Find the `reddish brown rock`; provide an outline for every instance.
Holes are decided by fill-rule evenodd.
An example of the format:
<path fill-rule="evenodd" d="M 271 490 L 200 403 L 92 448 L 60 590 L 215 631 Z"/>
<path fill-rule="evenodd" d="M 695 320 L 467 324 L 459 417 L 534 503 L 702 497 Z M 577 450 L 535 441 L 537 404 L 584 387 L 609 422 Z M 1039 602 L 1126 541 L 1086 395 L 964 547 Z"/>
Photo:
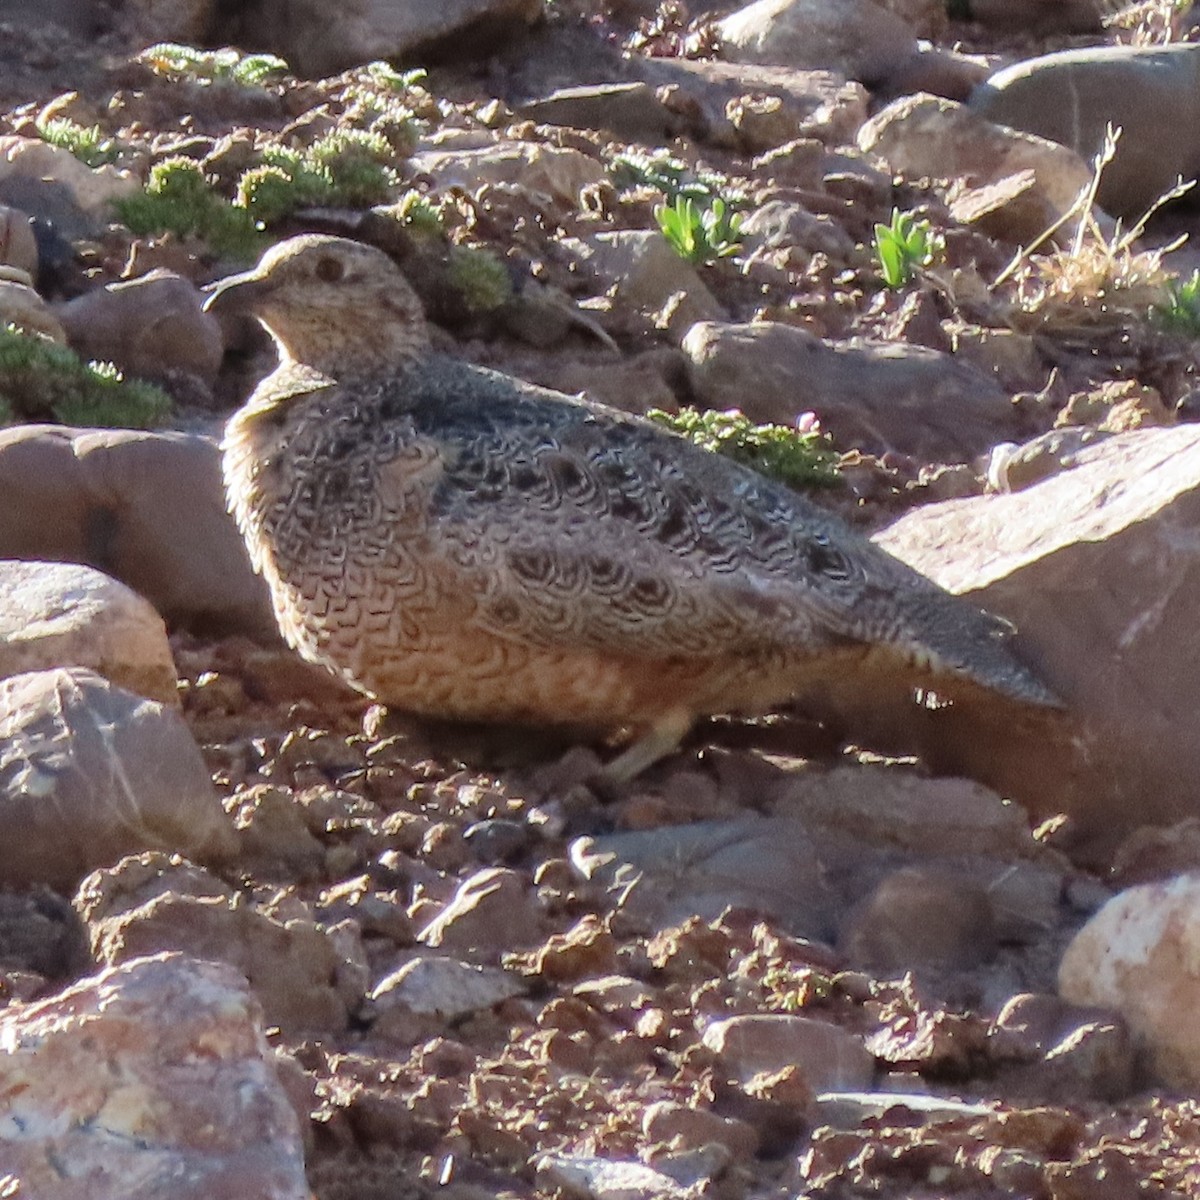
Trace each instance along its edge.
<path fill-rule="evenodd" d="M 230 855 L 235 839 L 195 742 L 178 711 L 119 688 L 87 669 L 71 668 L 27 673 L 0 680 L 0 809 L 0 876 L 9 887 L 41 883 L 70 890 L 88 870 L 115 862 L 124 855 L 154 846 L 214 859 Z"/>
<path fill-rule="evenodd" d="M 146 597 L 170 625 L 180 625 L 207 633 L 243 633 L 273 642 L 278 638 L 265 585 L 253 572 L 241 538 L 225 507 L 218 446 L 214 441 L 197 435 L 116 430 L 88 430 L 36 424 L 0 430 L 0 558 L 80 562 L 104 571 Z"/>
<path fill-rule="evenodd" d="M 1099 853 L 1137 826 L 1196 816 L 1200 746 L 1185 715 L 1200 708 L 1200 679 L 1188 647 L 1194 639 L 1194 598 L 1200 590 L 1200 431 L 1185 426 L 1117 435 L 1079 451 L 1074 468 L 1014 494 L 953 501 L 912 512 L 878 536 L 879 544 L 946 587 L 1012 620 L 1020 630 L 1015 649 L 1067 706 L 1060 717 L 1004 712 L 984 703 L 912 712 L 897 732 L 940 770 L 966 773 L 1017 799 L 1038 816 L 1068 812 L 1084 842 L 1077 850 Z"/>
<path fill-rule="evenodd" d="M 418 935 L 418 940 L 428 946 L 460 953 L 471 953 L 496 961 L 504 951 L 540 940 L 543 922 L 537 902 L 524 877 L 519 872 L 498 868 L 490 868 L 475 873 L 463 881 L 448 904 Z"/>
<path fill-rule="evenodd" d="M 182 860 L 158 853 L 126 858 L 114 868 L 94 873 L 81 883 L 74 905 L 87 924 L 95 958 L 112 966 L 169 950 L 180 950 L 192 956 L 228 963 L 246 977 L 262 1005 L 267 1022 L 290 1034 L 338 1031 L 347 1026 L 348 1010 L 362 1000 L 362 979 L 343 960 L 331 938 L 315 924 L 305 904 L 285 895 L 276 907 L 251 905 L 214 876 Z"/>
<path fill-rule="evenodd" d="M 239 975 L 229 967 L 173 954 L 140 959 L 87 978 L 61 994 L 36 1004 L 10 1006 L 0 1019 L 0 1095 L 4 1095 L 4 1120 L 0 1122 L 0 1171 L 13 1195 L 71 1200 L 210 1200 L 309 1200 L 299 1123 L 276 1074 L 257 1005 Z"/>

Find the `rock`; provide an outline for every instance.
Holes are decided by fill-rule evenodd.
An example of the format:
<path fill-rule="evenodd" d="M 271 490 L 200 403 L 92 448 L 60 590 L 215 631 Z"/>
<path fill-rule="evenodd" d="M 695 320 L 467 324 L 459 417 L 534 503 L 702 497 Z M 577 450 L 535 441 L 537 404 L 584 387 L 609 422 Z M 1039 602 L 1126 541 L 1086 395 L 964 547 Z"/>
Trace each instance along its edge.
<path fill-rule="evenodd" d="M 1023 444 L 1004 443 L 994 448 L 987 469 L 988 487 L 994 491 L 1014 493 L 1077 464 L 1079 453 L 1086 447 L 1104 439 L 1105 435 L 1094 429 L 1075 427 L 1051 430 Z"/>
<path fill-rule="evenodd" d="M 111 203 L 141 190 L 141 183 L 132 173 L 107 165 L 94 169 L 87 166 L 68 151 L 37 138 L 7 135 L 0 137 L 0 202 L 54 223 L 65 236 L 73 238 L 98 235 L 109 218 Z"/>
<path fill-rule="evenodd" d="M 460 188 L 473 195 L 486 185 L 519 185 L 523 193 L 544 196 L 556 203 L 578 207 L 580 193 L 587 187 L 596 185 L 607 177 L 604 164 L 574 148 L 537 143 L 500 140 L 480 147 L 443 149 L 436 146 L 422 149 L 411 158 L 410 169 L 429 178 L 434 193 Z"/>
<path fill-rule="evenodd" d="M 746 151 L 746 143 L 732 123 L 731 114 L 745 95 L 782 102 L 774 123 L 785 120 L 793 123 L 790 137 L 813 137 L 832 147 L 852 140 L 867 115 L 868 94 L 863 86 L 834 71 L 801 70 L 785 67 L 674 58 L 642 59 L 636 67 L 642 77 L 659 88 L 658 95 L 668 97 L 668 106 L 685 120 L 692 135 L 713 145 Z"/>
<path fill-rule="evenodd" d="M 598 275 L 604 284 L 612 288 L 614 304 L 628 307 L 652 317 L 659 326 L 668 329 L 677 339 L 697 321 L 719 320 L 725 316 L 724 311 L 703 282 L 696 270 L 678 255 L 658 231 L 622 230 L 597 234 L 584 241 L 565 239 L 564 244 L 577 253 L 584 264 Z"/>
<path fill-rule="evenodd" d="M 988 892 L 979 883 L 928 868 L 908 867 L 889 874 L 845 920 L 838 943 L 854 966 L 884 972 L 897 972 L 927 966 L 948 970 L 969 970 L 992 960 L 998 949 L 996 922 Z"/>
<path fill-rule="evenodd" d="M 913 55 L 888 74 L 885 86 L 878 90 L 888 99 L 922 92 L 959 102 L 967 102 L 975 87 L 984 82 L 989 73 L 989 65 L 985 59 L 931 46 Z"/>
<path fill-rule="evenodd" d="M 347 0 L 333 22 L 324 0 L 260 0 L 246 22 L 246 38 L 285 58 L 298 72 L 311 77 L 329 76 L 352 66 L 378 60 L 413 59 L 421 62 L 431 52 L 459 57 L 473 53 L 483 57 L 497 49 L 497 43 L 532 23 L 542 14 L 542 0 L 414 0 L 400 5 L 391 0 Z"/>
<path fill-rule="evenodd" d="M 45 980 L 71 980 L 86 972 L 91 966 L 86 931 L 67 901 L 48 888 L 39 888 L 19 893 L 8 892 L 0 893 L 0 973 L 19 971 L 33 973 Z M 13 999 L 12 991 L 6 991 L 6 998 Z"/>
<path fill-rule="evenodd" d="M 937 771 L 964 772 L 1015 798 L 1040 817 L 1067 812 L 1075 823 L 1078 854 L 1101 853 L 1135 827 L 1197 815 L 1197 796 L 1191 781 L 1200 773 L 1200 746 L 1179 716 L 1200 706 L 1200 684 L 1189 655 L 1179 652 L 1191 639 L 1193 597 L 1200 588 L 1200 536 L 1200 433 L 1192 425 L 1115 435 L 1078 451 L 1075 467 L 1017 493 L 947 502 L 912 512 L 876 537 L 879 544 L 947 588 L 1016 622 L 1019 654 L 1066 704 L 1066 716 L 1035 718 L 968 706 L 927 713 L 919 733 L 911 724 L 905 731 Z"/>
<path fill-rule="evenodd" d="M 848 264 L 854 256 L 856 249 L 854 242 L 843 226 L 827 215 L 811 213 L 801 205 L 790 201 L 773 200 L 752 212 L 743 223 L 738 234 L 751 258 L 765 254 L 778 264 L 791 270 L 804 271 L 814 254 L 822 254 L 834 264 Z"/>
<path fill-rule="evenodd" d="M 717 1019 L 710 1023 L 703 1033 L 703 1044 L 719 1058 L 724 1070 L 743 1083 L 757 1075 L 773 1075 L 794 1067 L 812 1096 L 829 1091 L 864 1090 L 874 1079 L 874 1062 L 860 1038 L 836 1025 L 811 1018 L 786 1014 L 757 1014 Z"/>
<path fill-rule="evenodd" d="M 499 868 L 486 868 L 463 880 L 448 905 L 417 936 L 424 945 L 457 953 L 474 953 L 497 960 L 502 952 L 536 943 L 543 935 L 543 920 L 534 895 L 527 889 L 525 877 L 516 871 Z"/>
<path fill-rule="evenodd" d="M 241 978 L 227 966 L 173 954 L 139 959 L 81 980 L 66 991 L 35 1004 L 9 1006 L 0 1017 L 0 1091 L 5 1097 L 5 1119 L 0 1125 L 0 1158 L 7 1181 L 24 1195 L 73 1200 L 215 1200 L 237 1196 L 268 1200 L 309 1200 L 300 1124 L 275 1071 L 272 1053 L 263 1034 L 260 1011 Z"/>
<path fill-rule="evenodd" d="M 294 896 L 279 913 L 253 906 L 217 878 L 183 860 L 156 853 L 126 858 L 113 868 L 95 872 L 82 881 L 73 903 L 87 924 L 94 957 L 110 966 L 169 950 L 179 950 L 193 957 L 227 963 L 246 977 L 262 1005 L 266 1021 L 290 1036 L 310 1032 L 337 1032 L 347 1027 L 348 1011 L 363 998 L 329 936 L 315 924 L 305 905 Z"/>
<path fill-rule="evenodd" d="M 561 88 L 542 98 L 530 101 L 518 108 L 518 115 L 539 124 L 603 131 L 621 139 L 653 145 L 665 144 L 681 131 L 684 124 L 682 117 L 663 104 L 653 87 L 643 81 L 636 81 Z"/>
<path fill-rule="evenodd" d="M 715 1144 L 725 1147 L 734 1159 L 748 1158 L 757 1152 L 760 1137 L 753 1126 L 743 1120 L 722 1116 L 706 1109 L 669 1101 L 659 1101 L 650 1105 L 643 1114 L 642 1125 L 643 1132 L 648 1140 L 665 1144 L 676 1151 L 702 1148 L 707 1145 Z"/>
<path fill-rule="evenodd" d="M 1109 1102 L 1127 1095 L 1135 1085 L 1137 1075 L 1135 1045 L 1125 1021 L 1108 1009 L 1082 1008 L 1049 994 L 1021 993 L 1007 1000 L 989 1030 L 987 1049 L 990 1060 L 998 1065 L 1005 1090 L 1033 1096 L 1043 1103 L 1054 1100 L 1075 1105 L 1086 1097 Z"/>
<path fill-rule="evenodd" d="M 813 411 L 840 450 L 855 448 L 877 455 L 893 451 L 928 461 L 962 462 L 987 451 L 1011 429 L 1011 404 L 1004 392 L 981 372 L 947 354 L 923 347 L 868 341 L 829 343 L 802 329 L 780 323 L 722 324 L 706 321 L 691 327 L 683 341 L 691 386 L 699 402 L 711 409 L 739 408 L 752 420 L 790 425 L 801 412 Z"/>
<path fill-rule="evenodd" d="M 754 159 L 752 163 L 756 178 L 780 186 L 785 186 L 808 190 L 819 190 L 823 181 L 825 153 L 823 145 L 815 138 L 807 137 L 794 139 L 767 151 Z M 742 234 L 746 228 L 743 222 Z"/>
<path fill-rule="evenodd" d="M 821 826 L 846 835 L 863 845 L 927 854 L 933 846 L 939 854 L 1013 858 L 1030 854 L 1037 848 L 1022 809 L 974 781 L 951 778 L 933 779 L 892 766 L 863 765 L 796 773 L 785 782 L 771 804 L 772 815 L 802 819 L 809 827 Z"/>
<path fill-rule="evenodd" d="M 219 0 L 170 0 L 166 4 L 160 0 L 126 0 L 123 14 L 137 31 L 144 46 L 158 42 L 174 42 L 194 46 L 213 45 L 218 16 Z"/>
<path fill-rule="evenodd" d="M 534 1164 L 539 1185 L 547 1191 L 573 1198 L 589 1198 L 593 1200 L 685 1200 L 690 1192 L 663 1173 L 636 1161 L 563 1154 L 551 1154 L 540 1157 Z"/>
<path fill-rule="evenodd" d="M 1200 1083 L 1200 1032 L 1191 1016 L 1200 1000 L 1200 970 L 1193 950 L 1200 932 L 1200 875 L 1192 873 L 1131 888 L 1112 898 L 1078 933 L 1064 954 L 1059 970 L 1059 991 L 1072 1004 L 1105 1006 L 1119 1011 L 1148 1054 L 1155 1076 L 1169 1086 L 1192 1090 Z"/>
<path fill-rule="evenodd" d="M 79 296 L 58 308 L 58 314 L 72 347 L 82 358 L 110 361 L 127 374 L 154 379 L 180 372 L 194 376 L 206 385 L 214 383 L 225 351 L 221 327 L 215 316 L 201 311 L 203 298 L 192 282 L 174 273 L 157 268 L 141 278 L 114 283 Z"/>
<path fill-rule="evenodd" d="M 38 264 L 38 247 L 31 218 L 25 212 L 0 204 L 0 265 L 21 270 L 33 280 L 37 278 Z"/>
<path fill-rule="evenodd" d="M 880 81 L 917 50 L 916 36 L 905 20 L 870 0 L 759 0 L 719 21 L 717 27 L 723 58 L 733 62 L 835 70 L 869 85 Z"/>
<path fill-rule="evenodd" d="M 253 573 L 241 538 L 225 506 L 218 446 L 198 435 L 117 430 L 92 430 L 34 425 L 0 430 L 0 558 L 84 562 L 133 588 L 149 600 L 168 623 L 210 634 L 241 633 L 274 643 L 278 637 L 265 584 Z"/>
<path fill-rule="evenodd" d="M 30 335 L 39 335 L 59 344 L 65 344 L 67 339 L 61 324 L 50 307 L 34 289 L 26 277 L 4 278 L 4 274 L 16 274 L 15 268 L 2 268 L 0 272 L 0 328 L 9 324 Z"/>
<path fill-rule="evenodd" d="M 160 847 L 213 859 L 230 854 L 234 836 L 193 738 L 177 711 L 122 689 L 84 668 L 35 671 L 0 680 L 0 777 L 5 785 L 0 795 L 0 875 L 10 887 L 42 883 L 69 889 L 88 871 L 145 848 Z"/>
<path fill-rule="evenodd" d="M 1099 205 L 1113 216 L 1138 217 L 1181 177 L 1192 181 L 1200 171 L 1200 45 L 1186 42 L 1163 46 L 1106 46 L 1064 51 L 1020 62 L 991 75 L 971 96 L 970 108 L 991 121 L 1064 144 L 1089 162 L 1102 149 L 1108 124 L 1121 130 L 1115 156 L 1102 173 L 1097 194 Z"/>
<path fill-rule="evenodd" d="M 619 903 L 623 914 L 656 929 L 693 917 L 714 921 L 727 907 L 750 908 L 777 919 L 786 931 L 796 936 L 829 938 L 840 903 L 825 878 L 825 867 L 805 826 L 798 821 L 745 818 L 578 839 L 571 847 L 571 861 L 580 875 L 606 888 Z"/>
<path fill-rule="evenodd" d="M 814 1125 L 843 1130 L 860 1130 L 868 1121 L 884 1126 L 909 1126 L 915 1122 L 925 1126 L 961 1121 L 968 1122 L 991 1115 L 995 1110 L 992 1105 L 965 1102 L 951 1098 L 918 1093 L 833 1091 L 817 1096 L 813 1108 Z"/>
<path fill-rule="evenodd" d="M 0 560 L 0 677 L 63 666 L 88 667 L 120 687 L 169 705 L 178 705 L 176 673 L 163 622 L 150 604 L 130 589 L 88 567 L 74 564 L 42 563 Z"/>
<path fill-rule="evenodd" d="M 1101 32 L 1105 18 L 1111 11 L 1102 0 L 968 0 L 967 8 L 971 20 L 993 29 L 1038 37 L 1057 33 L 1080 34 Z"/>
<path fill-rule="evenodd" d="M 1079 154 L 1051 140 L 993 123 L 965 105 L 920 93 L 894 101 L 869 120 L 858 133 L 858 146 L 883 158 L 894 171 L 912 180 L 923 178 L 956 181 L 959 188 L 997 187 L 1005 180 L 1008 191 L 999 191 L 993 201 L 962 209 L 962 216 L 987 217 L 985 232 L 1023 242 L 1032 240 L 1065 215 L 1091 180 L 1090 167 Z M 1063 240 L 1073 233 L 1074 222 L 1063 225 Z"/>
<path fill-rule="evenodd" d="M 526 991 L 521 981 L 507 971 L 478 966 L 453 959 L 431 955 L 419 955 L 386 976 L 373 988 L 368 997 L 378 1011 L 400 1007 L 417 1014 L 438 1016 L 450 1021 L 492 1006 Z"/>

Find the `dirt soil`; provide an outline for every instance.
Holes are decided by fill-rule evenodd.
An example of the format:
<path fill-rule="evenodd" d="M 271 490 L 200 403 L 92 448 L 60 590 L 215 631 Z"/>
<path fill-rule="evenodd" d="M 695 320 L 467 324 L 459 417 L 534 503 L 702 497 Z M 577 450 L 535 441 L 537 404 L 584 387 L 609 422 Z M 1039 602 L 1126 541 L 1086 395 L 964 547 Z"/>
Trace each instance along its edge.
<path fill-rule="evenodd" d="M 801 722 L 709 723 L 678 754 L 614 796 L 600 797 L 580 782 L 597 759 L 592 751 L 403 724 L 379 729 L 369 705 L 275 650 L 236 640 L 209 643 L 179 632 L 173 641 L 185 712 L 230 811 L 247 816 L 267 790 L 281 791 L 305 815 L 260 838 L 226 877 L 251 898 L 287 893 L 305 900 L 325 923 L 356 920 L 373 977 L 421 949 L 416 936 L 462 880 L 490 866 L 510 872 L 539 915 L 536 937 L 508 946 L 499 927 L 475 960 L 517 970 L 525 993 L 452 1023 L 433 1016 L 357 1017 L 347 1030 L 272 1040 L 300 1066 L 291 1084 L 311 1116 L 310 1182 L 319 1200 L 436 1196 L 457 1199 L 570 1194 L 542 1159 L 553 1153 L 655 1161 L 644 1122 L 649 1105 L 669 1100 L 732 1120 L 723 1160 L 691 1194 L 715 1197 L 1014 1197 L 1097 1200 L 1200 1195 L 1200 1103 L 1133 1083 L 1106 1097 L 1102 1071 L 1070 1076 L 1030 1057 L 1017 1072 L 996 1039 L 997 1001 L 985 966 L 854 971 L 844 952 L 743 910 L 653 929 L 622 911 L 618 898 L 572 870 L 570 845 L 579 837 L 753 814 L 756 780 L 805 760 L 857 761 Z M 0 30 L 0 133 L 21 131 L 51 98 L 77 90 L 71 112 L 152 147 L 295 126 L 341 98 L 346 81 L 287 82 L 257 114 L 214 89 L 189 94 L 127 63 L 136 46 L 118 29 L 92 39 L 13 23 Z M 730 1084 L 700 1033 L 707 1016 L 799 1012 L 867 1038 L 889 1090 L 982 1102 L 990 1108 L 929 1120 L 904 1107 L 846 1123 L 822 1123 L 809 1098 L 778 1084 L 758 1097 Z M 487 105 L 562 85 L 574 65 L 629 47 L 636 55 L 704 46 L 699 24 L 669 3 L 651 24 L 592 5 L 556 4 L 548 26 L 490 62 L 434 67 L 426 84 L 447 127 L 469 127 Z M 904 297 L 864 284 L 862 274 L 815 262 L 800 294 L 750 285 L 734 264 L 707 267 L 703 279 L 734 319 L 786 318 L 828 337 L 920 335 Z M 1190 393 L 1195 362 L 1150 329 L 1101 328 L 1039 334 L 1059 368 L 1053 403 L 1024 405 L 1014 436 L 1046 430 L 1070 393 L 1122 377 L 1155 385 L 1171 406 Z M 513 195 L 463 214 L 463 231 L 569 296 L 588 298 L 554 247 L 561 238 L 608 228 L 651 228 L 654 196 L 605 192 L 594 213 L 522 211 Z M 977 472 L 898 458 L 851 455 L 844 464 L 851 486 L 826 498 L 865 528 L 958 487 L 982 490 Z M 123 276 L 136 250 L 140 267 L 162 261 L 204 283 L 225 268 L 199 245 L 151 244 L 117 228 L 83 247 L 57 283 L 57 299 Z M 446 342 L 464 356 L 551 383 L 581 363 L 606 361 L 585 331 L 534 351 L 491 327 L 460 324 Z M 932 189 L 902 184 L 893 196 L 829 208 L 858 244 L 895 203 L 945 225 L 950 261 L 1002 268 L 1012 249 L 956 228 Z M 181 408 L 180 424 L 214 428 L 270 359 L 258 344 L 245 350 L 217 387 L 218 412 Z M 1032 938 L 1003 948 L 1025 990 L 1051 994 L 1062 929 L 1050 944 Z M 982 28 L 952 25 L 943 44 L 1008 58 L 1087 40 L 990 37 Z M 754 191 L 749 156 L 682 142 L 671 151 Z M 672 350 L 659 329 L 599 314 L 626 356 Z M 587 1000 L 579 985 L 613 975 L 637 982 L 641 999 Z M 585 130 L 552 132 L 513 120 L 514 137 L 597 146 L 601 137 Z M 1067 868 L 1071 888 L 1102 900 L 1108 883 Z M 1194 214 L 1174 212 L 1159 237 L 1197 226 Z M 686 1177 L 686 1136 L 663 1161 Z M 944 297 L 929 294 L 921 302 L 946 316 Z M 313 838 L 321 852 L 297 867 Z M 300 217 L 283 233 L 321 223 Z"/>

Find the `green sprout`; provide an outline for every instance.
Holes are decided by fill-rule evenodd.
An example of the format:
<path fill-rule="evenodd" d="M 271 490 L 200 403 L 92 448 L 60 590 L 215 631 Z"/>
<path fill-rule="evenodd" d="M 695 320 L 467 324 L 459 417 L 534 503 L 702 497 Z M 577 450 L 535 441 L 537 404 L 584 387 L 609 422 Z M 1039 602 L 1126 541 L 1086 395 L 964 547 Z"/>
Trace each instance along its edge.
<path fill-rule="evenodd" d="M 771 424 L 755 425 L 739 410 L 699 410 L 686 406 L 676 415 L 655 408 L 647 413 L 649 419 L 685 437 L 703 449 L 724 455 L 790 487 L 830 486 L 836 483 L 838 458 L 827 437 L 815 427 L 806 429 Z"/>
<path fill-rule="evenodd" d="M 262 87 L 278 81 L 289 72 L 288 64 L 282 59 L 270 54 L 242 55 L 239 51 L 229 48 L 210 51 L 174 43 L 160 43 L 151 46 L 137 55 L 137 60 L 162 76 L 204 83 L 230 82 L 246 87 Z"/>
<path fill-rule="evenodd" d="M 662 204 L 655 207 L 654 215 L 664 236 L 679 256 L 692 264 L 707 264 L 736 253 L 742 246 L 737 237 L 741 222 L 741 214 L 729 210 L 725 200 L 714 196 L 705 207 L 699 207 L 691 197 L 677 196 L 672 205 Z"/>
<path fill-rule="evenodd" d="M 1185 280 L 1173 279 L 1166 284 L 1166 300 L 1151 306 L 1151 319 L 1160 329 L 1188 337 L 1200 337 L 1200 268 Z"/>
<path fill-rule="evenodd" d="M 64 424 L 121 428 L 147 428 L 158 424 L 170 412 L 171 400 L 160 388 L 140 380 L 127 381 L 112 363 L 85 363 L 69 349 L 38 335 L 26 333 L 11 325 L 0 326 L 0 418 L 43 419 L 51 416 Z"/>
<path fill-rule="evenodd" d="M 179 237 L 197 236 L 209 242 L 217 253 L 240 259 L 253 258 L 262 247 L 262 239 L 249 212 L 228 203 L 213 190 L 198 163 L 185 157 L 177 156 L 162 160 L 152 168 L 144 192 L 116 200 L 116 211 L 122 222 L 136 235 L 172 233 Z"/>
<path fill-rule="evenodd" d="M 65 118 L 50 118 L 36 121 L 36 129 L 43 140 L 52 145 L 66 150 L 89 167 L 96 168 L 114 162 L 119 155 L 119 146 L 104 135 L 98 125 L 85 126 Z"/>
<path fill-rule="evenodd" d="M 887 287 L 897 289 L 908 284 L 918 268 L 928 267 L 938 258 L 944 249 L 944 241 L 940 234 L 934 231 L 928 220 L 915 218 L 912 214 L 893 209 L 890 224 L 877 223 L 874 228 L 875 236 L 875 251 L 882 278 Z"/>

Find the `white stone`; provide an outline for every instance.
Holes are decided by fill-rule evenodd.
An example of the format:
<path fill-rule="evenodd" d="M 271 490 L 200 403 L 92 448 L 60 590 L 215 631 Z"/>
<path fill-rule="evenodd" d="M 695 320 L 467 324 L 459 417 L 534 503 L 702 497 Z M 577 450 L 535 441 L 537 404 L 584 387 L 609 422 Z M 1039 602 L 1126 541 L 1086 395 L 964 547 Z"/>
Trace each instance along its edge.
<path fill-rule="evenodd" d="M 87 667 L 127 690 L 168 704 L 178 705 L 176 673 L 164 623 L 153 607 L 133 590 L 98 571 L 81 564 L 0 560 L 0 677 L 58 667 Z"/>
<path fill-rule="evenodd" d="M 1194 1016 L 1200 1007 L 1200 874 L 1193 873 L 1128 889 L 1112 898 L 1082 929 L 1067 948 L 1059 968 L 1059 989 L 1063 998 L 1074 1004 L 1110 1007 L 1120 1012 L 1144 1047 L 1159 1079 L 1168 1085 L 1193 1090 L 1200 1085 L 1200 1028 Z"/>
<path fill-rule="evenodd" d="M 423 955 L 411 960 L 387 976 L 370 992 L 369 997 L 380 1008 L 402 1007 L 418 1014 L 438 1015 L 447 1019 L 452 1019 L 485 1009 L 523 992 L 525 988 L 516 977 L 503 970 L 478 966 L 454 959 L 430 955 Z"/>

